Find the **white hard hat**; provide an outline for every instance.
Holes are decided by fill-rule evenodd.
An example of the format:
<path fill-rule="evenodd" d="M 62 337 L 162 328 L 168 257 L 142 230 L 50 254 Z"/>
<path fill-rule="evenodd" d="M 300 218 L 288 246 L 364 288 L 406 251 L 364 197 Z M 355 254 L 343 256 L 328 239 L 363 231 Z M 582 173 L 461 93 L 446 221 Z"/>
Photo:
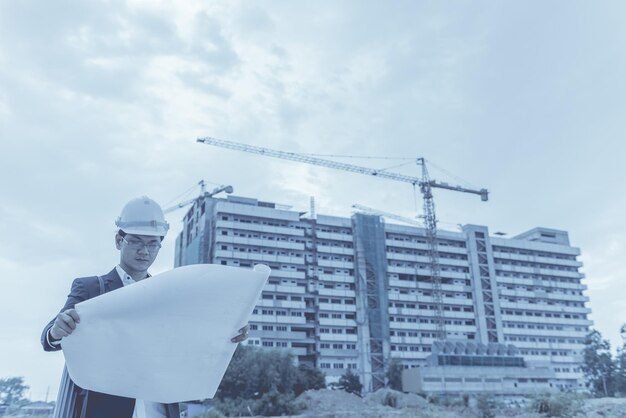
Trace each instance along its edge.
<path fill-rule="evenodd" d="M 165 236 L 169 228 L 169 224 L 165 220 L 163 212 L 160 206 L 153 200 L 145 196 L 129 201 L 124 207 L 120 215 L 117 219 L 115 223 L 118 228 L 127 234 L 155 236 Z"/>

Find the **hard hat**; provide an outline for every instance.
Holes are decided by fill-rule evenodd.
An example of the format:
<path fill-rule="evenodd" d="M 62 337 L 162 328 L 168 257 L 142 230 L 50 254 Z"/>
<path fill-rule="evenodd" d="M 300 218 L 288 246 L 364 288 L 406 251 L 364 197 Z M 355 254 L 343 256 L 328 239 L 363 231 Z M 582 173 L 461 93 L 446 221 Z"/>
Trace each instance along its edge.
<path fill-rule="evenodd" d="M 155 236 L 165 236 L 169 228 L 169 224 L 165 220 L 163 212 L 160 206 L 153 200 L 145 196 L 129 201 L 124 207 L 120 215 L 117 219 L 115 223 L 118 228 L 127 234 Z"/>

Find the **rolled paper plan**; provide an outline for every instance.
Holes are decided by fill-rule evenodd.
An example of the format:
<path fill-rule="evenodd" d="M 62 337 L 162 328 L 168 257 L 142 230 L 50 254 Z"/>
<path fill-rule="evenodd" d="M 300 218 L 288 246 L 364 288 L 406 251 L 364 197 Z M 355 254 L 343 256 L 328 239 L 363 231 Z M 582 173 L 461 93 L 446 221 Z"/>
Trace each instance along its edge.
<path fill-rule="evenodd" d="M 213 397 L 237 346 L 230 341 L 248 321 L 271 271 L 269 267 L 261 264 L 249 269 L 208 264 L 199 264 L 177 268 L 77 304 L 75 308 L 80 317 L 80 322 L 72 334 L 62 339 L 62 347 L 69 376 L 80 387 L 103 393 L 164 403 L 172 403 Z"/>

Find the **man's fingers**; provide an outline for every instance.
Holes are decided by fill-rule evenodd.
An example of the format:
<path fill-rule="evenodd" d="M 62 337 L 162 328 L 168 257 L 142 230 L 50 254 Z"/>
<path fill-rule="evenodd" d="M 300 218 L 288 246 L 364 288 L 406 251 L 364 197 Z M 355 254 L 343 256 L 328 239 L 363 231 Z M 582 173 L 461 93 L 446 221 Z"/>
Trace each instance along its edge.
<path fill-rule="evenodd" d="M 80 318 L 78 314 L 75 309 L 69 309 L 65 311 L 65 314 L 69 315 L 74 321 L 75 323 L 79 323 L 80 322 Z"/>
<path fill-rule="evenodd" d="M 240 329 L 239 330 L 238 332 L 243 333 L 248 333 L 249 331 L 249 326 L 248 324 L 246 325 Z"/>
<path fill-rule="evenodd" d="M 51 328 L 50 332 L 51 336 L 56 339 L 60 339 L 69 335 L 69 333 L 60 327 L 60 326 L 56 324 Z"/>
<path fill-rule="evenodd" d="M 60 330 L 68 335 L 74 330 L 68 324 L 61 321 L 58 321 L 60 322 L 56 324 L 57 330 Z"/>
<path fill-rule="evenodd" d="M 75 323 L 74 318 L 66 313 L 61 313 L 60 316 L 61 321 L 66 324 L 69 328 L 73 330 L 76 326 L 76 321 Z"/>

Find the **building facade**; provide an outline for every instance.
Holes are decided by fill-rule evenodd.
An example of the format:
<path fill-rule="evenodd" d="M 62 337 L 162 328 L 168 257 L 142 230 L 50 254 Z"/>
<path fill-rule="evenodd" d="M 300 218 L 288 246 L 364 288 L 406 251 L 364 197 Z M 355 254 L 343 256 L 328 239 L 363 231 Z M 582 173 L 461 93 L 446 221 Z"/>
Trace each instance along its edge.
<path fill-rule="evenodd" d="M 229 196 L 225 199 L 205 198 L 197 201 L 185 216 L 183 230 L 176 240 L 176 266 L 199 263 L 211 263 L 248 268 L 258 263 L 266 264 L 273 270 L 250 321 L 251 331 L 248 343 L 262 347 L 288 348 L 303 362 L 323 370 L 331 382 L 350 369 L 359 374 L 366 390 L 374 390 L 384 384 L 385 368 L 391 358 L 400 358 L 405 368 L 424 366 L 437 340 L 436 308 L 430 271 L 429 249 L 424 228 L 385 223 L 380 216 L 357 213 L 350 218 L 318 215 L 314 220 L 301 212 L 255 199 Z M 511 238 L 490 235 L 487 226 L 465 225 L 460 232 L 438 230 L 437 236 L 446 341 L 514 345 L 528 365 L 551 370 L 551 388 L 583 389 L 582 353 L 585 336 L 591 323 L 579 260 L 580 249 L 570 246 L 567 232 L 545 228 L 537 228 Z"/>

